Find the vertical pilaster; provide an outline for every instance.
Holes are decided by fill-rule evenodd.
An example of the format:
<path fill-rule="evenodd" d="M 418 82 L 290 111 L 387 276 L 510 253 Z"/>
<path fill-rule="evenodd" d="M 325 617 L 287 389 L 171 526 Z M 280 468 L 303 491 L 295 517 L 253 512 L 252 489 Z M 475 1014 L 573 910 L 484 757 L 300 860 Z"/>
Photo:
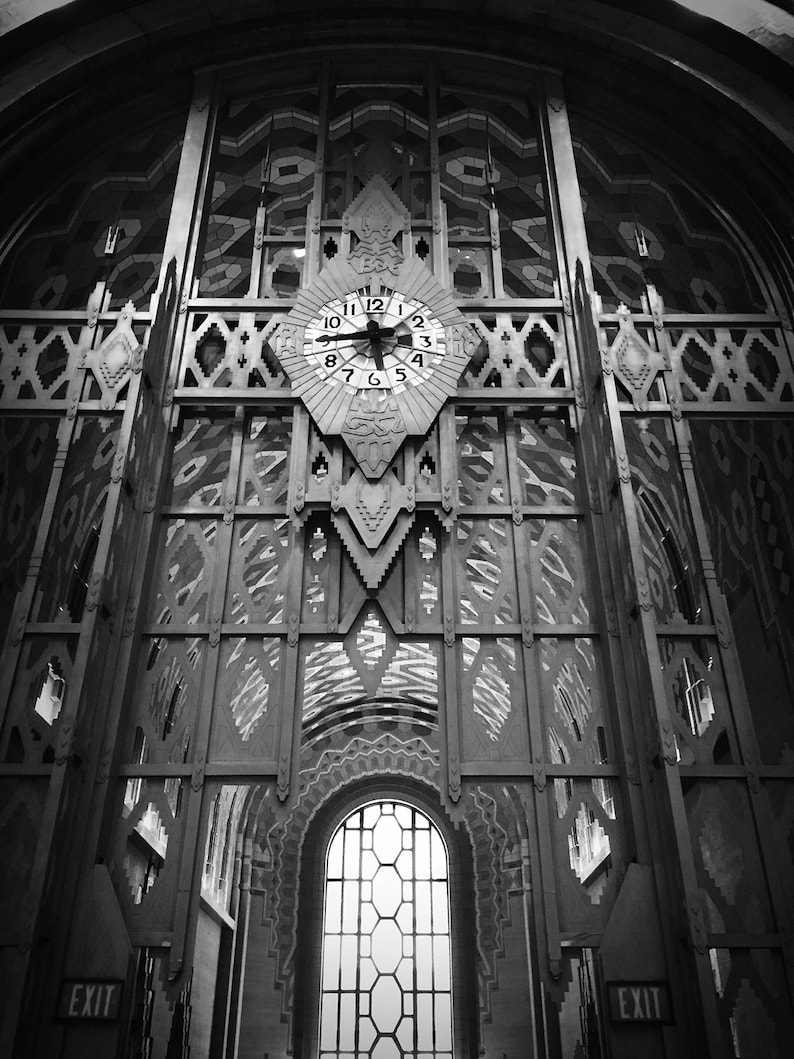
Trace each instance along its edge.
<path fill-rule="evenodd" d="M 670 749 L 672 726 L 662 674 L 662 665 L 642 553 L 638 520 L 613 373 L 608 357 L 599 350 L 593 284 L 586 233 L 562 83 L 558 76 L 545 76 L 546 97 L 542 116 L 548 140 L 552 202 L 562 241 L 560 281 L 569 344 L 579 368 L 575 382 L 583 464 L 591 505 L 611 515 L 609 522 L 596 519 L 607 564 L 597 564 L 606 602 L 616 601 L 616 614 L 601 611 L 608 628 L 616 623 L 621 637 L 607 636 L 616 698 L 625 687 L 631 691 L 634 707 L 623 701 L 616 710 L 621 743 L 631 748 L 631 757 L 623 754 L 631 812 L 638 834 L 637 848 L 652 858 L 662 907 L 671 902 L 674 917 L 688 922 L 697 993 L 692 995 L 673 972 L 677 956 L 669 922 L 662 925 L 681 1034 L 689 1032 L 700 1037 L 709 1055 L 718 1058 L 720 1031 L 696 873 L 675 751 Z M 662 750 L 656 758 L 660 772 L 654 794 L 641 767 L 638 777 L 632 761 L 642 756 L 644 726 Z M 659 844 L 669 835 L 677 854 L 663 865 L 643 837 L 646 828 Z"/>
<path fill-rule="evenodd" d="M 507 412 L 505 417 L 508 473 L 511 503 L 519 612 L 521 620 L 521 642 L 531 770 L 531 788 L 529 796 L 533 805 L 539 863 L 535 876 L 539 881 L 545 931 L 546 961 L 549 974 L 556 979 L 560 976 L 562 955 L 557 886 L 547 787 L 546 742 L 542 713 L 539 707 L 542 695 L 534 627 L 537 620 L 536 603 L 530 582 L 530 559 L 528 542 L 521 509 L 521 487 L 518 474 L 518 461 L 511 413 Z M 533 954 L 529 949 L 527 955 L 531 965 Z"/>
<path fill-rule="evenodd" d="M 144 598 L 151 574 L 150 553 L 158 525 L 157 508 L 170 446 L 171 399 L 179 361 L 178 325 L 180 306 L 184 322 L 200 221 L 200 198 L 205 181 L 213 115 L 211 79 L 199 80 L 188 117 L 168 230 L 166 237 L 157 294 L 153 302 L 155 315 L 143 361 L 143 370 L 129 387 L 117 458 L 102 531 L 109 536 L 105 545 L 101 538 L 97 558 L 106 563 L 112 546 L 119 500 L 113 502 L 114 488 L 119 499 L 123 490 L 129 495 L 127 516 L 135 526 L 126 539 L 133 545 L 130 554 L 123 556 L 127 571 L 114 604 L 114 634 L 112 660 L 101 683 L 101 696 L 97 704 L 95 750 L 86 767 L 84 790 L 85 809 L 73 809 L 74 818 L 87 821 L 79 843 L 72 851 L 76 867 L 84 873 L 96 859 L 110 860 L 110 836 L 115 827 L 118 787 L 111 779 L 121 750 L 122 716 L 132 690 L 128 686 L 128 676 L 138 639 L 140 600 Z M 69 917 L 64 916 L 64 932 L 68 931 Z M 81 939 L 70 939 L 71 946 L 81 943 Z"/>
<path fill-rule="evenodd" d="M 443 630 L 444 687 L 443 694 L 443 715 L 440 719 L 442 766 L 446 779 L 446 794 L 452 802 L 458 802 L 462 794 L 459 674 L 459 651 L 456 639 L 457 609 L 457 595 L 455 591 L 454 520 L 443 530 L 440 543 L 441 559 L 441 591 Z M 454 409 L 448 406 L 441 413 L 439 425 L 442 495 L 449 496 L 451 512 L 457 504 L 457 484 L 454 479 L 456 464 L 456 437 Z"/>
<path fill-rule="evenodd" d="M 197 78 L 188 118 L 164 250 L 158 292 L 166 285 L 169 266 L 173 268 L 178 297 L 178 313 L 169 363 L 168 387 L 165 402 L 170 404 L 178 375 L 179 355 L 184 339 L 188 316 L 188 303 L 198 282 L 197 270 L 204 206 L 206 201 L 217 115 L 219 92 L 214 74 L 202 74 Z"/>
<path fill-rule="evenodd" d="M 309 286 L 314 280 L 322 267 L 323 260 L 322 241 L 322 225 L 325 171 L 328 152 L 330 100 L 332 88 L 331 83 L 330 64 L 327 60 L 323 65 L 320 75 L 320 103 L 319 108 L 317 150 L 312 201 L 307 213 L 306 254 L 304 261 L 303 286 Z"/>
<path fill-rule="evenodd" d="M 446 208 L 441 197 L 440 160 L 438 137 L 438 112 L 439 84 L 437 68 L 433 65 L 427 71 L 427 85 L 429 126 L 430 173 L 431 191 L 431 223 L 432 260 L 434 272 L 440 283 L 445 287 L 449 287 L 449 269 L 447 239 Z"/>
<path fill-rule="evenodd" d="M 778 933 L 782 944 L 789 996 L 794 1002 L 794 953 L 791 940 L 792 928 L 791 914 L 792 896 L 785 888 L 786 871 L 780 853 L 780 839 L 765 787 L 759 777 L 761 756 L 727 603 L 718 583 L 693 463 L 691 429 L 688 421 L 682 414 L 684 403 L 679 378 L 668 366 L 664 373 L 672 414 L 672 426 L 680 463 L 680 472 L 692 522 L 693 531 L 702 565 L 704 582 L 713 624 L 716 628 L 718 649 L 724 677 L 724 684 L 743 768 L 749 803 L 766 872 L 766 878 Z M 664 306 L 656 290 L 648 287 L 649 306 L 654 319 L 656 344 L 666 364 L 670 366 L 672 349 L 669 334 L 664 324 Z"/>

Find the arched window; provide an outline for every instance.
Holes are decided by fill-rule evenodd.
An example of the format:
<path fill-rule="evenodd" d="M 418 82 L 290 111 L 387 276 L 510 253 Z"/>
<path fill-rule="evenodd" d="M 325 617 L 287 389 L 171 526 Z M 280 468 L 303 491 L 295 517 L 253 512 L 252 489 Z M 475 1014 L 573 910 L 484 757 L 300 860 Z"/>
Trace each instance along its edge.
<path fill-rule="evenodd" d="M 319 1059 L 351 1059 L 368 1055 L 375 1059 L 452 1059 L 452 1012 L 449 861 L 443 838 L 428 817 L 411 805 L 381 800 L 356 809 L 338 827 L 328 845 L 324 900 Z"/>

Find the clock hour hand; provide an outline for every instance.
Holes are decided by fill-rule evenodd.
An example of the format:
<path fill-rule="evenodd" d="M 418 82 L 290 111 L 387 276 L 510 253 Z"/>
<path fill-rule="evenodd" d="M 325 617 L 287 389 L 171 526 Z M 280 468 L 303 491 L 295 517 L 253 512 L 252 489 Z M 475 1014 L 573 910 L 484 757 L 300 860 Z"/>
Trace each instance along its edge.
<path fill-rule="evenodd" d="M 379 371 L 385 371 L 382 347 L 382 338 L 392 336 L 394 332 L 394 327 L 384 328 L 382 330 L 377 321 L 369 320 L 367 324 L 367 328 L 366 332 L 370 340 L 370 354 L 374 359 L 376 367 Z"/>
<path fill-rule="evenodd" d="M 383 355 L 380 343 L 373 342 L 371 345 L 371 355 L 375 362 L 377 370 L 381 371 L 385 371 L 385 367 L 383 359 Z"/>

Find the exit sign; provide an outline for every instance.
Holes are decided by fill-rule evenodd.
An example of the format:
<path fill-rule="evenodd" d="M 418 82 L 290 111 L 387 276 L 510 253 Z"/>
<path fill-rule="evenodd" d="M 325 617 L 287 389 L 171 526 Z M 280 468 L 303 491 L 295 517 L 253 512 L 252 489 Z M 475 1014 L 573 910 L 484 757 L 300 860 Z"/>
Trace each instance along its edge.
<path fill-rule="evenodd" d="M 672 1006 L 668 982 L 608 982 L 607 987 L 611 1021 L 615 1022 L 648 1023 L 672 1023 Z"/>
<path fill-rule="evenodd" d="M 91 1020 L 110 1021 L 118 1019 L 123 985 L 123 980 L 68 979 L 62 981 L 56 1016 L 59 1021 L 84 1021 Z"/>

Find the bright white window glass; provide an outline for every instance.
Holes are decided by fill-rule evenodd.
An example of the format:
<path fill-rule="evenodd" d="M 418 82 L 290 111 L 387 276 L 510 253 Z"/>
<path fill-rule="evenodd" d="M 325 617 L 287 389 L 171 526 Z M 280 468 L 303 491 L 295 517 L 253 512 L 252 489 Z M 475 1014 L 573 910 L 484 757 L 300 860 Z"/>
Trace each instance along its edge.
<path fill-rule="evenodd" d="M 329 1059 L 452 1059 L 452 1011 L 448 857 L 443 839 L 431 821 L 415 807 L 385 800 L 355 810 L 338 828 L 330 843 L 326 860 L 321 981 L 319 1058 Z"/>

